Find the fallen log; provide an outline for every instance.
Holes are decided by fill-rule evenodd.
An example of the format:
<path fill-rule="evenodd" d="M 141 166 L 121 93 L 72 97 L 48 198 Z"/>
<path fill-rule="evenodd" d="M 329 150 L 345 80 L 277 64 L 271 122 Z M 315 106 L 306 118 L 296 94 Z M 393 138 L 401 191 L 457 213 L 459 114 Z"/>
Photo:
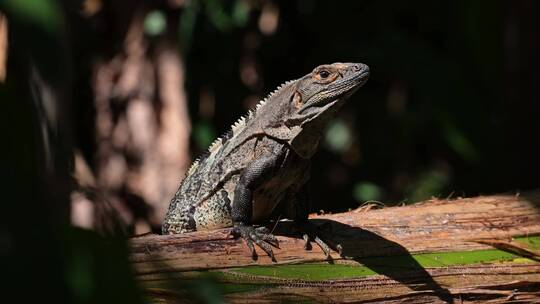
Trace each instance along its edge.
<path fill-rule="evenodd" d="M 310 216 L 310 220 L 335 244 L 341 244 L 342 255 L 335 252 L 328 259 L 315 244 L 311 250 L 305 250 L 303 238 L 293 233 L 289 222 L 279 222 L 274 226 L 281 247 L 274 250 L 277 262 L 273 262 L 260 250 L 258 260 L 254 262 L 244 242 L 229 237 L 229 229 L 166 236 L 148 235 L 132 238 L 131 243 L 131 260 L 138 278 L 148 295 L 156 301 L 181 302 L 196 298 L 202 299 L 209 294 L 191 290 L 192 286 L 213 286 L 216 297 L 228 302 L 279 302 L 284 300 L 326 302 L 361 302 L 413 303 L 461 301 L 468 302 L 491 301 L 495 303 L 504 301 L 527 302 L 540 298 L 540 191 L 518 195 L 499 195 L 450 200 L 434 199 L 412 205 L 375 209 L 371 204 L 346 213 Z"/>

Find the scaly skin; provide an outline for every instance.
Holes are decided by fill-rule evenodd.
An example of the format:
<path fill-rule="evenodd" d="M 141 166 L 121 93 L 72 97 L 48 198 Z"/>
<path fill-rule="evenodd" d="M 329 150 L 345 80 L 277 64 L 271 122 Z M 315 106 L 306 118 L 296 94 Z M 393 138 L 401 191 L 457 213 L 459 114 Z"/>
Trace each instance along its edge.
<path fill-rule="evenodd" d="M 172 200 L 162 228 L 163 234 L 181 233 L 198 230 L 233 227 L 232 233 L 245 240 L 253 255 L 256 259 L 254 242 L 275 261 L 271 246 L 278 247 L 277 239 L 265 228 L 253 226 L 277 216 L 294 220 L 304 232 L 307 249 L 310 241 L 314 241 L 329 255 L 329 248 L 318 236 L 307 220 L 309 206 L 303 187 L 309 176 L 310 158 L 316 151 L 322 131 L 349 96 L 367 81 L 370 69 L 365 65 L 358 63 L 335 63 L 318 67 L 302 78 L 285 83 L 257 105 L 257 109 L 235 123 L 230 131 L 213 143 L 206 154 L 194 162 Z"/>

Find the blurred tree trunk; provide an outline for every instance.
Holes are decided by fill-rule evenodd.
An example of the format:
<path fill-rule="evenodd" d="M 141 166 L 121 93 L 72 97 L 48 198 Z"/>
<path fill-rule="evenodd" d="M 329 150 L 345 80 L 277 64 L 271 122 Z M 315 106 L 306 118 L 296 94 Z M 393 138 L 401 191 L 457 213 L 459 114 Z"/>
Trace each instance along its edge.
<path fill-rule="evenodd" d="M 105 33 L 114 41 L 106 43 L 111 49 L 104 49 L 93 65 L 92 87 L 94 96 L 96 156 L 94 160 L 95 186 L 104 193 L 103 198 L 110 203 L 119 214 L 124 223 L 134 228 L 134 233 L 142 233 L 159 228 L 169 203 L 190 161 L 189 148 L 190 124 L 184 87 L 184 69 L 178 45 L 178 26 L 180 9 L 160 2 L 155 4 L 147 1 L 114 1 L 105 3 L 97 17 L 111 33 Z M 159 10 L 158 17 L 163 17 L 164 25 L 163 31 L 150 36 L 145 33 L 145 20 L 149 12 Z M 94 226 L 99 226 L 101 215 L 94 212 Z M 85 212 L 84 204 L 76 201 L 74 206 L 82 206 L 81 213 Z M 75 217 L 83 219 L 84 215 Z"/>

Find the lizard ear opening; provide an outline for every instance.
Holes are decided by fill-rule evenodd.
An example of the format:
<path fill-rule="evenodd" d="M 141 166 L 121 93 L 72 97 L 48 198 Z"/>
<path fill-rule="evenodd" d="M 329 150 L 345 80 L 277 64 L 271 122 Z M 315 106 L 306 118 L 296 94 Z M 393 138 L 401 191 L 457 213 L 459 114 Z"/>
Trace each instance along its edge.
<path fill-rule="evenodd" d="M 301 94 L 297 91 L 296 90 L 292 98 L 292 101 L 297 109 L 300 109 L 303 103 Z"/>

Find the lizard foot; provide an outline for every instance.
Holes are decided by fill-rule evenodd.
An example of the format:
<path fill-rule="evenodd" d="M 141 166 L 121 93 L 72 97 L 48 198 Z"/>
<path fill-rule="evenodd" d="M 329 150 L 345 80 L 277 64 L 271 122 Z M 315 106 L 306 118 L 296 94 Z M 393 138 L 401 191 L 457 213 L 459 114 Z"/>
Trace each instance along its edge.
<path fill-rule="evenodd" d="M 296 223 L 297 227 L 301 233 L 305 243 L 304 247 L 307 251 L 312 249 L 311 242 L 315 242 L 322 250 L 325 254 L 327 259 L 331 259 L 330 254 L 332 250 L 328 244 L 329 242 L 322 238 L 318 227 L 312 224 L 308 221 L 304 222 Z M 343 252 L 341 244 L 338 244 L 332 247 L 342 256 Z"/>
<path fill-rule="evenodd" d="M 242 225 L 237 225 L 232 229 L 231 234 L 236 238 L 241 237 L 245 241 L 251 252 L 253 260 L 257 260 L 258 256 L 255 249 L 254 243 L 264 251 L 270 257 L 273 262 L 276 262 L 271 245 L 279 249 L 279 244 L 277 238 L 273 235 L 270 232 L 266 227 L 257 227 L 249 226 L 241 224 Z"/>

